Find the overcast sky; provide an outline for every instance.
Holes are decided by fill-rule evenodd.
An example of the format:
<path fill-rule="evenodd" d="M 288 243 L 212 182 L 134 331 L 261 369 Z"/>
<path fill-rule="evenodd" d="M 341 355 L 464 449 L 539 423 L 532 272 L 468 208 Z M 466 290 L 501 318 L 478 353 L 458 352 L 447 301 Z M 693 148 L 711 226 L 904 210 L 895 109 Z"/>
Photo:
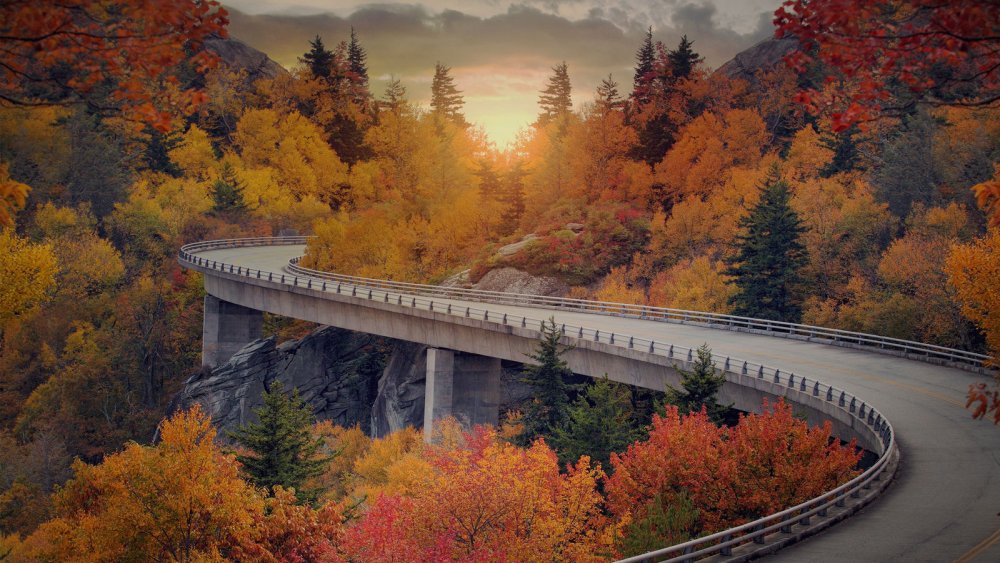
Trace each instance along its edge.
<path fill-rule="evenodd" d="M 351 0 L 229 0 L 231 35 L 259 49 L 286 67 L 293 67 L 317 34 L 331 47 L 348 38 L 352 25 L 368 55 L 368 66 L 374 92 L 380 96 L 390 74 L 402 80 L 412 101 L 426 105 L 435 62 L 451 66 L 451 73 L 465 97 L 467 119 L 483 126 L 500 148 L 515 138 L 516 132 L 536 118 L 538 92 L 551 74 L 551 67 L 564 60 L 568 64 L 576 106 L 590 100 L 599 81 L 610 73 L 621 85 L 621 92 L 630 92 L 635 53 L 647 28 L 653 26 L 654 38 L 673 48 L 685 33 L 710 67 L 717 67 L 742 50 L 772 35 L 771 18 L 781 0 L 530 0 L 515 3 L 501 0 L 429 0 L 418 3 L 374 3 Z"/>

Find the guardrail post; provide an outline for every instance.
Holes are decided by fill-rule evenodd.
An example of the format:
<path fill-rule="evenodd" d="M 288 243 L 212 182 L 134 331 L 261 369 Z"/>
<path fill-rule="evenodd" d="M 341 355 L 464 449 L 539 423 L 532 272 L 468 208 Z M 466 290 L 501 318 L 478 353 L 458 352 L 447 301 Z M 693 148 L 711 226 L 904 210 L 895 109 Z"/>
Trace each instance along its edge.
<path fill-rule="evenodd" d="M 780 532 L 788 534 L 792 533 L 792 529 L 791 531 L 792 524 L 790 523 L 784 523 L 780 528 Z"/>
<path fill-rule="evenodd" d="M 373 295 L 373 290 L 371 289 L 369 289 L 368 298 L 370 300 L 372 299 Z"/>
<path fill-rule="evenodd" d="M 862 402 L 860 407 L 859 414 L 859 418 L 864 419 L 866 415 L 865 412 L 865 408 L 866 406 L 864 402 Z"/>
<path fill-rule="evenodd" d="M 389 295 L 387 291 L 384 291 L 384 302 L 387 303 L 388 303 L 389 299 Z M 450 306 L 449 308 L 449 313 L 450 311 Z"/>
<path fill-rule="evenodd" d="M 855 414 L 856 406 L 856 398 L 852 397 L 849 408 L 849 412 L 853 414 L 854 412 Z M 843 397 L 843 392 L 842 395 Z"/>
<path fill-rule="evenodd" d="M 745 376 L 748 375 L 748 366 L 746 361 L 744 361 L 742 367 L 741 374 Z"/>
<path fill-rule="evenodd" d="M 774 379 L 774 383 L 780 383 L 780 369 L 775 369 Z"/>
<path fill-rule="evenodd" d="M 307 280 L 307 289 L 311 289 L 311 278 Z"/>
<path fill-rule="evenodd" d="M 765 538 L 763 533 L 754 536 L 753 542 L 757 544 L 765 544 Z M 760 532 L 765 528 L 764 524 L 759 524 L 756 528 L 755 532 Z"/>
<path fill-rule="evenodd" d="M 828 389 L 826 399 L 829 402 L 833 400 L 833 391 L 832 387 L 828 387 Z"/>
<path fill-rule="evenodd" d="M 502 324 L 505 325 L 507 324 L 507 315 L 505 312 L 502 318 Z"/>
<path fill-rule="evenodd" d="M 430 301 L 429 306 L 429 311 L 433 312 L 434 301 Z"/>
<path fill-rule="evenodd" d="M 522 315 L 522 325 L 521 323 L 522 328 L 526 328 L 526 317 L 523 317 Z"/>
<path fill-rule="evenodd" d="M 724 371 L 728 372 L 730 368 L 730 359 L 731 358 L 727 357 L 724 364 Z"/>
<path fill-rule="evenodd" d="M 415 297 L 411 299 L 411 308 L 415 308 L 416 306 L 415 301 Z"/>
<path fill-rule="evenodd" d="M 284 284 L 285 282 L 285 276 L 283 273 L 281 276 L 281 283 Z"/>
<path fill-rule="evenodd" d="M 690 363 L 693 361 L 693 350 L 691 349 L 689 349 L 687 358 L 687 362 Z"/>
<path fill-rule="evenodd" d="M 633 337 L 630 336 L 629 339 L 628 348 L 631 349 L 633 348 Z"/>
<path fill-rule="evenodd" d="M 484 312 L 484 321 L 489 321 L 489 316 L 488 318 L 489 311 L 487 310 L 485 311 Z"/>
<path fill-rule="evenodd" d="M 583 330 L 582 325 L 579 329 L 578 336 L 578 338 L 583 338 Z"/>
<path fill-rule="evenodd" d="M 465 317 L 470 317 L 470 308 L 467 306 L 465 314 Z"/>
<path fill-rule="evenodd" d="M 669 347 L 668 352 L 668 358 L 673 358 L 674 352 L 674 346 L 672 343 Z M 650 351 L 652 352 L 653 350 L 653 346 L 651 342 Z"/>
<path fill-rule="evenodd" d="M 758 371 L 758 379 L 763 379 L 764 377 L 764 369 L 763 365 L 760 365 Z"/>
<path fill-rule="evenodd" d="M 805 392 L 807 387 L 807 380 L 804 376 L 803 378 L 802 376 L 799 390 L 803 392 Z"/>
<path fill-rule="evenodd" d="M 804 516 L 798 521 L 802 525 L 809 525 L 811 520 L 810 516 Z M 802 513 L 806 513 L 808 511 L 808 507 L 802 509 Z"/>
<path fill-rule="evenodd" d="M 788 383 L 788 387 L 793 388 L 795 383 L 794 376 L 794 372 L 789 375 Z"/>
<path fill-rule="evenodd" d="M 818 381 L 816 381 L 813 390 L 813 396 L 819 396 L 819 385 Z"/>
<path fill-rule="evenodd" d="M 649 351 L 650 353 L 654 353 L 655 350 L 654 349 L 655 342 L 651 341 L 650 344 Z M 670 354 L 671 355 L 667 357 L 672 357 L 672 348 L 671 346 Z"/>
<path fill-rule="evenodd" d="M 720 554 L 724 556 L 732 556 L 732 546 L 727 545 L 720 548 Z M 733 539 L 732 534 L 725 534 L 722 539 L 723 543 L 727 542 Z"/>
<path fill-rule="evenodd" d="M 450 315 L 452 311 L 452 305 L 449 303 L 447 307 L 446 313 Z"/>
<path fill-rule="evenodd" d="M 599 330 L 595 330 L 595 335 L 594 340 L 597 342 L 599 342 L 599 338 L 600 332 Z"/>
<path fill-rule="evenodd" d="M 274 273 L 270 272 L 268 274 L 268 282 L 273 281 L 273 274 Z"/>

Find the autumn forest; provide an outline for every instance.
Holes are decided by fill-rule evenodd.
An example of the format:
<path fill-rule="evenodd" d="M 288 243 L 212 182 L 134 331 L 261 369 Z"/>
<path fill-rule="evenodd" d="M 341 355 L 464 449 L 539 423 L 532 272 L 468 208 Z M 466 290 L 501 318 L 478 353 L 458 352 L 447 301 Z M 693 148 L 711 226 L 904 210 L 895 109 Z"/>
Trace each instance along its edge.
<path fill-rule="evenodd" d="M 652 27 L 636 45 L 630 75 L 608 75 L 593 92 L 573 88 L 574 60 L 558 61 L 537 88 L 538 113 L 510 146 L 499 147 L 464 114 L 463 84 L 444 60 L 427 76 L 431 102 L 419 105 L 398 79 L 373 92 L 371 76 L 393 74 L 394 68 L 369 68 L 364 35 L 303 37 L 297 66 L 270 72 L 234 64 L 215 46 L 227 40 L 227 12 L 214 0 L 0 3 L 0 531 L 0 560 L 521 561 L 608 561 L 713 533 L 799 503 L 858 475 L 863 451 L 833 438 L 830 427 L 809 427 L 787 403 L 765 404 L 761 414 L 738 413 L 712 398 L 721 384 L 706 346 L 683 388 L 648 393 L 604 380 L 581 381 L 566 370 L 554 325 L 523 370 L 537 397 L 505 413 L 497 428 L 444 423 L 431 444 L 413 427 L 379 437 L 315 419 L 293 389 L 270 389 L 255 424 L 220 433 L 202 409 L 175 409 L 175 395 L 201 369 L 203 279 L 176 262 L 180 245 L 205 239 L 310 234 L 304 266 L 402 282 L 475 284 L 500 267 L 559 281 L 567 297 L 739 315 L 862 332 L 1000 356 L 1000 57 L 994 31 L 1000 8 L 992 2 L 903 0 L 885 3 L 788 1 L 774 15 L 775 39 L 783 54 L 755 68 L 706 66 L 695 32 L 667 43 Z M 1000 422 L 1000 391 L 985 383 L 968 392 L 973 415 Z M 310 333 L 310 324 L 267 315 L 264 330 L 282 341 Z M 279 434 L 295 455 L 284 461 L 265 456 Z"/>

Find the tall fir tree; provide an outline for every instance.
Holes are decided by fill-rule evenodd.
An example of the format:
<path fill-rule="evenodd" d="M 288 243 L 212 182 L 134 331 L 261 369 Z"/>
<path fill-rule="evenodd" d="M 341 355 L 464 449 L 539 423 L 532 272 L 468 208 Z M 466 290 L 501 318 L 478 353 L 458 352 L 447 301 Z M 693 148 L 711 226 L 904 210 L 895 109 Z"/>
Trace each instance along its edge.
<path fill-rule="evenodd" d="M 317 79 L 328 79 L 331 75 L 334 69 L 334 53 L 326 48 L 323 43 L 321 38 L 318 34 L 315 39 L 310 42 L 310 50 L 302 56 L 299 60 L 308 67 L 313 77 Z"/>
<path fill-rule="evenodd" d="M 681 376 L 681 390 L 668 385 L 664 403 L 676 406 L 681 414 L 688 414 L 700 411 L 703 407 L 711 420 L 717 424 L 725 422 L 731 410 L 731 405 L 723 405 L 718 402 L 717 395 L 725 382 L 725 376 L 717 370 L 712 358 L 711 350 L 707 343 L 697 349 L 697 357 L 691 370 L 677 369 Z"/>
<path fill-rule="evenodd" d="M 406 89 L 397 78 L 391 75 L 384 91 L 382 99 L 378 101 L 377 107 L 381 110 L 388 111 L 396 113 L 400 111 L 402 107 L 406 104 Z"/>
<path fill-rule="evenodd" d="M 247 207 L 244 197 L 244 186 L 237 176 L 234 168 L 229 162 L 225 162 L 220 172 L 220 176 L 215 181 L 210 188 L 210 193 L 213 203 L 212 212 L 217 213 L 239 214 L 246 211 Z"/>
<path fill-rule="evenodd" d="M 578 387 L 566 380 L 573 375 L 562 355 L 571 348 L 560 343 L 564 332 L 557 327 L 554 319 L 542 322 L 542 337 L 535 352 L 529 356 L 536 364 L 526 364 L 523 369 L 521 381 L 532 388 L 532 399 L 528 404 L 522 420 L 525 428 L 518 439 L 520 444 L 527 445 L 539 437 L 551 438 L 557 430 L 564 427 L 569 420 L 570 406 L 570 393 Z"/>
<path fill-rule="evenodd" d="M 625 105 L 625 101 L 622 99 L 618 89 L 618 84 L 610 73 L 597 87 L 595 103 L 602 115 L 606 115 L 614 111 L 621 111 Z"/>
<path fill-rule="evenodd" d="M 526 208 L 524 179 L 528 176 L 528 171 L 524 169 L 524 162 L 517 159 L 503 177 L 503 202 L 508 205 L 501 215 L 501 235 L 506 236 L 515 233 Z"/>
<path fill-rule="evenodd" d="M 479 188 L 479 193 L 481 201 L 501 201 L 503 197 L 501 180 L 499 175 L 493 166 L 492 162 L 486 159 L 481 159 L 478 163 L 480 168 L 473 173 L 480 179 Z"/>
<path fill-rule="evenodd" d="M 299 502 L 309 502 L 315 498 L 316 491 L 304 490 L 303 486 L 308 479 L 322 473 L 333 457 L 320 454 L 323 439 L 312 434 L 310 429 L 314 419 L 311 411 L 294 390 L 291 395 L 285 393 L 281 382 L 275 382 L 262 396 L 264 405 L 253 410 L 260 422 L 243 425 L 229 435 L 250 452 L 235 456 L 242 465 L 242 470 L 253 483 L 270 491 L 276 486 L 295 489 Z"/>
<path fill-rule="evenodd" d="M 636 54 L 636 64 L 634 73 L 633 84 L 632 99 L 639 107 L 647 104 L 651 101 L 649 88 L 649 84 L 652 79 L 652 75 L 656 58 L 656 52 L 654 47 L 652 27 L 649 27 L 643 43 Z"/>
<path fill-rule="evenodd" d="M 347 58 L 349 65 L 349 69 L 354 76 L 354 80 L 358 85 L 362 87 L 367 94 L 369 86 L 369 79 L 367 65 L 367 53 L 360 44 L 355 30 L 352 26 L 350 35 L 350 39 L 347 50 Z"/>
<path fill-rule="evenodd" d="M 555 428 L 550 444 L 555 448 L 562 463 L 576 462 L 581 455 L 587 455 L 606 469 L 610 468 L 611 452 L 623 452 L 629 444 L 642 437 L 641 425 L 634 415 L 631 405 L 631 391 L 626 385 L 609 381 L 605 376 L 586 388 L 571 405 L 565 427 Z"/>
<path fill-rule="evenodd" d="M 693 50 L 693 42 L 688 40 L 687 36 L 684 35 L 676 48 L 667 52 L 667 60 L 670 71 L 674 79 L 677 80 L 688 78 L 696 67 L 703 61 L 702 57 Z"/>
<path fill-rule="evenodd" d="M 564 62 L 552 68 L 554 76 L 550 77 L 546 87 L 541 93 L 539 100 L 540 114 L 537 121 L 537 125 L 544 126 L 553 121 L 568 116 L 572 110 L 572 102 L 571 95 L 572 91 L 567 64 Z"/>
<path fill-rule="evenodd" d="M 445 120 L 461 127 L 467 127 L 468 125 L 462 112 L 464 104 L 464 99 L 454 83 L 454 79 L 450 75 L 450 68 L 438 62 L 435 66 L 435 72 L 432 82 L 430 107 L 435 118 L 439 124 Z"/>
<path fill-rule="evenodd" d="M 800 322 L 802 312 L 798 297 L 801 280 L 799 271 L 807 262 L 806 250 L 799 239 L 805 229 L 795 211 L 791 208 L 789 187 L 774 167 L 762 189 L 759 203 L 738 223 L 742 232 L 736 238 L 736 254 L 727 260 L 726 275 L 733 276 L 737 291 L 730 299 L 735 315 L 789 322 Z"/>

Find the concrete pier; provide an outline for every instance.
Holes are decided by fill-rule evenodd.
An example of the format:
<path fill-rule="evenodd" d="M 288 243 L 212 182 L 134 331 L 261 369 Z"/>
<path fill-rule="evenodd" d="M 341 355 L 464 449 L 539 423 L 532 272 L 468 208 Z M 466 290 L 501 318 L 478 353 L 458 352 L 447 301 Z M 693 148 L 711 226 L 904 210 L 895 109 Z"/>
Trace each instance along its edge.
<path fill-rule="evenodd" d="M 454 417 L 467 428 L 477 424 L 497 424 L 499 412 L 501 359 L 473 354 L 467 354 L 439 348 L 428 348 L 427 353 L 424 422 L 424 440 L 430 442 L 433 435 L 434 421 L 450 416 Z"/>
<path fill-rule="evenodd" d="M 204 302 L 202 365 L 214 368 L 224 363 L 247 344 L 262 337 L 263 314 L 261 311 L 234 304 L 217 298 L 206 294 Z"/>

